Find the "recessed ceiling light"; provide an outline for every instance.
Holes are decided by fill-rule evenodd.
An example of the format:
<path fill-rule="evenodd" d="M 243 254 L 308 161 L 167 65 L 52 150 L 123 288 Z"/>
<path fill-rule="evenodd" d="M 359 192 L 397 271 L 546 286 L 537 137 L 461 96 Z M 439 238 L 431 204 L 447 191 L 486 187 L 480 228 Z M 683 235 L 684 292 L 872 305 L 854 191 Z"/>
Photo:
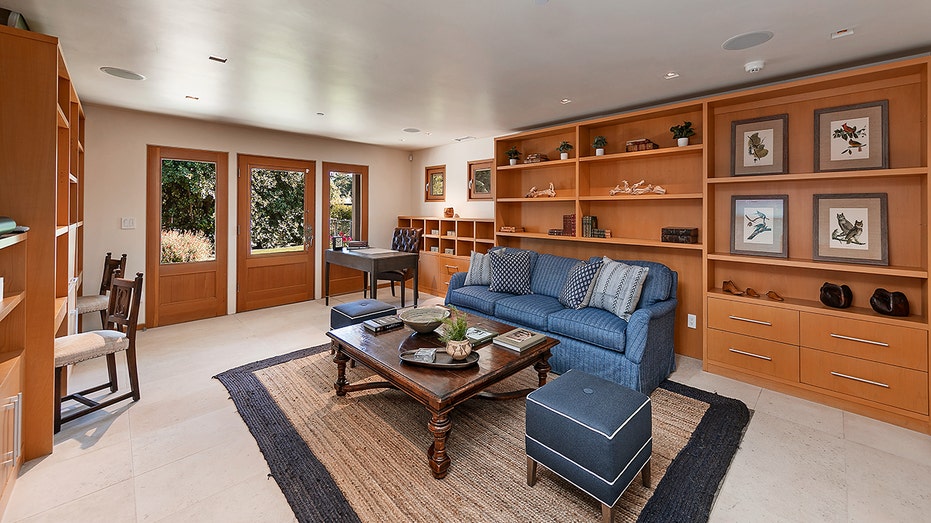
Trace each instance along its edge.
<path fill-rule="evenodd" d="M 722 48 L 726 50 L 743 50 L 760 45 L 770 40 L 775 35 L 769 31 L 756 31 L 737 35 L 728 39 L 722 44 Z"/>
<path fill-rule="evenodd" d="M 567 98 L 564 98 L 560 100 L 560 104 L 564 105 L 568 104 L 572 102 L 572 100 Z"/>
<path fill-rule="evenodd" d="M 402 129 L 402 131 L 409 133 L 417 133 L 421 132 L 421 130 L 417 128 L 410 127 Z"/>
<path fill-rule="evenodd" d="M 191 100 L 195 100 L 193 101 L 199 100 L 199 97 L 190 95 L 186 95 L 185 98 Z"/>
<path fill-rule="evenodd" d="M 846 28 L 845 29 L 841 29 L 832 33 L 831 35 L 831 39 L 836 39 L 844 37 L 853 35 L 855 30 Z"/>
<path fill-rule="evenodd" d="M 680 76 L 678 72 L 673 71 L 669 71 L 663 75 L 663 78 L 669 80 L 667 79 L 672 79 L 676 78 Z"/>
<path fill-rule="evenodd" d="M 144 80 L 145 76 L 135 72 L 120 68 L 107 66 L 103 66 L 105 67 L 100 67 L 100 71 L 110 75 L 116 77 L 123 79 L 132 80 Z"/>
<path fill-rule="evenodd" d="M 210 60 L 225 64 L 228 60 L 227 58 L 217 56 L 213 55 L 211 55 L 207 58 Z"/>

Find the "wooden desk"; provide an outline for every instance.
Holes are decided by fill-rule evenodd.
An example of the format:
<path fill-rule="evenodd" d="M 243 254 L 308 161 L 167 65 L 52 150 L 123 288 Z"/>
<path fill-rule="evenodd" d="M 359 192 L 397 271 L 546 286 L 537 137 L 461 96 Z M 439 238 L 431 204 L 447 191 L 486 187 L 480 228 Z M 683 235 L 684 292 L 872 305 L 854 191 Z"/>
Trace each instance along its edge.
<path fill-rule="evenodd" d="M 330 286 L 330 264 L 333 264 L 359 270 L 369 275 L 369 284 L 372 299 L 377 299 L 377 274 L 384 271 L 407 269 L 413 269 L 413 282 L 414 306 L 417 306 L 419 295 L 418 286 L 419 280 L 418 267 L 419 253 L 411 253 L 375 248 L 352 250 L 335 250 L 329 249 L 325 251 L 325 304 L 328 305 Z M 401 287 L 404 293 L 403 281 Z"/>

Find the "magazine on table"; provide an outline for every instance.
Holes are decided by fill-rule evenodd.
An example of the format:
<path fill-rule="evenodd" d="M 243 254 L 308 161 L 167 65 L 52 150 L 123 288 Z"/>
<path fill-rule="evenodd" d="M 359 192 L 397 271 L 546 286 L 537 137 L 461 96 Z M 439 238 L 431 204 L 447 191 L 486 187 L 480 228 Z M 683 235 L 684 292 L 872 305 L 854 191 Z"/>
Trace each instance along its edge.
<path fill-rule="evenodd" d="M 469 327 L 466 332 L 466 336 L 473 346 L 476 346 L 494 338 L 498 333 L 475 327 Z"/>
<path fill-rule="evenodd" d="M 494 344 L 508 349 L 520 352 L 537 344 L 545 340 L 545 335 L 522 328 L 517 328 L 497 336 L 493 340 Z"/>

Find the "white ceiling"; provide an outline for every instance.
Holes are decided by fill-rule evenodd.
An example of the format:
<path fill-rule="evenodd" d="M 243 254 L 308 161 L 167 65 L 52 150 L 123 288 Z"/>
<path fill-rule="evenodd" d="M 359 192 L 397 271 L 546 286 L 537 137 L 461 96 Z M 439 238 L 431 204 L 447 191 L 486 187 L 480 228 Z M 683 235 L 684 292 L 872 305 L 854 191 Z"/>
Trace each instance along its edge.
<path fill-rule="evenodd" d="M 676 99 L 899 55 L 930 51 L 931 1 L 927 0 L 469 0 L 29 0 L 0 0 L 2 7 L 22 12 L 33 30 L 58 36 L 75 86 L 85 102 L 332 137 L 411 150 L 447 144 L 462 136 L 484 137 Z M 772 41 L 744 51 L 723 51 L 721 44 L 734 35 L 763 29 L 775 33 Z M 145 81 L 122 80 L 101 73 L 102 65 L 124 68 L 146 75 Z M 744 71 L 745 62 L 765 59 L 765 70 L 751 75 Z M 831 32 L 852 28 L 854 35 L 832 40 Z M 670 69 L 682 75 L 673 81 L 661 78 Z M 228 58 L 226 65 L 209 60 L 210 54 Z M 421 133 L 404 133 L 406 127 L 422 129 Z"/>

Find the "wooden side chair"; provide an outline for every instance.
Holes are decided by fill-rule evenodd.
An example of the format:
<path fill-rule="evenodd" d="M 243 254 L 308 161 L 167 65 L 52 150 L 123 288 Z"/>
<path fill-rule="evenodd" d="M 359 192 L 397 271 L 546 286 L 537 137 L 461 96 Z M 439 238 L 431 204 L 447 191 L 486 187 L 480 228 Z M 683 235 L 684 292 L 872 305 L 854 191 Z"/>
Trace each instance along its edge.
<path fill-rule="evenodd" d="M 392 237 L 391 249 L 403 252 L 419 253 L 422 229 L 418 228 L 402 227 L 396 227 Z M 391 288 L 392 296 L 396 296 L 394 285 L 396 281 L 400 282 L 401 294 L 401 307 L 405 307 L 405 299 L 406 293 L 405 286 L 405 282 L 409 279 L 413 278 L 413 271 L 408 269 L 379 272 L 376 276 L 377 280 L 389 280 L 391 283 Z"/>
<path fill-rule="evenodd" d="M 55 408 L 54 433 L 60 432 L 61 424 L 127 399 L 139 400 L 140 396 L 136 363 L 135 342 L 139 309 L 143 283 L 143 274 L 138 272 L 133 280 L 121 278 L 121 272 L 116 271 L 111 279 L 109 297 L 104 330 L 87 332 L 56 338 L 54 351 L 55 359 Z M 106 355 L 109 378 L 108 382 L 62 397 L 62 376 L 67 366 Z M 109 388 L 111 393 L 117 392 L 118 388 L 115 360 L 115 354 L 125 350 L 131 390 L 123 394 L 99 402 L 86 397 L 86 395 Z M 87 406 L 63 416 L 61 409 L 62 401 L 73 400 Z"/>
<path fill-rule="evenodd" d="M 100 287 L 98 295 L 80 296 L 76 298 L 76 308 L 79 315 L 94 312 L 99 312 L 101 317 L 101 328 L 105 328 L 107 312 L 109 302 L 107 294 L 110 289 L 111 278 L 114 271 L 118 269 L 121 274 L 125 274 L 127 256 L 124 252 L 119 260 L 112 259 L 112 252 L 107 252 L 104 262 L 103 273 Z"/>

